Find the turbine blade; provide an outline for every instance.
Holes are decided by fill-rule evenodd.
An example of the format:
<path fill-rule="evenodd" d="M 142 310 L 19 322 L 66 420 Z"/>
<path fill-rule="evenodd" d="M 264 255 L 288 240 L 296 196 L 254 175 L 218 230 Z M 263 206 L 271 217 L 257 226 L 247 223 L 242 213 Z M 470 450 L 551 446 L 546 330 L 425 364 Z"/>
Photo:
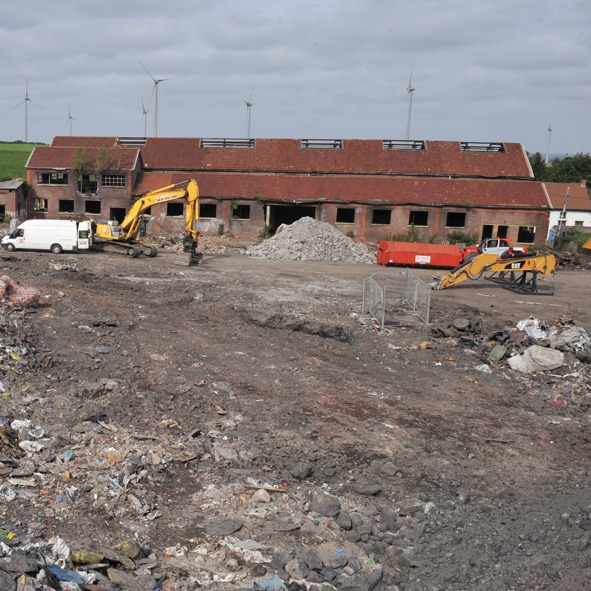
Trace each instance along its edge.
<path fill-rule="evenodd" d="M 138 61 L 144 70 L 145 70 L 155 83 L 156 83 L 156 80 L 149 71 L 142 63 L 138 57 Z"/>

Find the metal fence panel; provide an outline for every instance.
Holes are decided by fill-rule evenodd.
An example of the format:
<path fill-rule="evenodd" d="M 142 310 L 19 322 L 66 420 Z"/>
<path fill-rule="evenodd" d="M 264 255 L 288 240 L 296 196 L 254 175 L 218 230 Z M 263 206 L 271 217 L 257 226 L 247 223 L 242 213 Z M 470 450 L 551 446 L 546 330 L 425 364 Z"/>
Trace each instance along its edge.
<path fill-rule="evenodd" d="M 414 326 L 414 325 L 429 324 L 431 296 L 431 287 L 421 280 L 407 268 L 403 280 L 392 279 L 387 281 L 383 279 L 379 281 L 373 276 L 369 276 L 364 280 L 363 289 L 363 296 L 362 313 L 370 315 L 381 329 L 389 327 Z"/>

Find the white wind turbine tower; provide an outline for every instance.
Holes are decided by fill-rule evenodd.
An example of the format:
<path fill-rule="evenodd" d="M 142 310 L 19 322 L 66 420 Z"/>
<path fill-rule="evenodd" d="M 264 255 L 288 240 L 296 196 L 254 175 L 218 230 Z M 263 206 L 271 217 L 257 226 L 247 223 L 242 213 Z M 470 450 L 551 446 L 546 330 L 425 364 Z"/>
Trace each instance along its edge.
<path fill-rule="evenodd" d="M 153 92 L 155 97 L 154 104 L 154 137 L 158 137 L 158 89 L 159 83 L 170 79 L 171 78 L 156 79 L 147 69 L 138 58 L 139 63 L 152 79 L 154 83 L 154 88 Z"/>
<path fill-rule="evenodd" d="M 407 123 L 406 134 L 405 139 L 408 141 L 410 138 L 411 120 L 412 114 L 412 110 L 413 94 L 415 89 L 412 85 L 412 76 L 414 68 L 414 59 L 412 64 L 408 87 L 407 88 L 407 92 L 409 96 L 409 105 Z"/>
<path fill-rule="evenodd" d="M 547 131 L 548 135 L 547 142 L 547 147 L 546 154 L 545 163 L 548 164 L 549 160 L 550 140 L 552 131 L 551 124 L 550 124 Z"/>
<path fill-rule="evenodd" d="M 244 101 L 246 105 L 247 109 L 247 139 L 250 139 L 251 117 L 251 109 L 253 105 L 251 101 L 254 88 L 251 91 L 248 101 Z"/>
<path fill-rule="evenodd" d="M 28 143 L 28 102 L 32 102 L 28 95 L 28 77 L 26 80 L 26 89 L 25 96 L 24 100 L 19 103 L 14 107 L 10 110 L 14 110 L 24 103 L 25 107 L 25 143 Z"/>
<path fill-rule="evenodd" d="M 147 137 L 147 114 L 151 111 L 147 109 L 146 108 L 142 97 L 142 110 L 143 114 L 144 132 L 144 137 Z"/>
<path fill-rule="evenodd" d="M 69 124 L 69 135 L 72 136 L 72 121 L 75 120 L 71 114 L 70 106 L 68 103 L 68 118 L 66 123 Z"/>

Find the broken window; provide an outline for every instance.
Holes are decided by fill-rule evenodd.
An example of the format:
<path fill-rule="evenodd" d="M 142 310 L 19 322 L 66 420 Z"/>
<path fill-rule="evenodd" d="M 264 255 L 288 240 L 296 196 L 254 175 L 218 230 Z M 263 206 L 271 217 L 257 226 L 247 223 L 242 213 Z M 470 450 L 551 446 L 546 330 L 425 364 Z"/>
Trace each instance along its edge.
<path fill-rule="evenodd" d="M 232 215 L 233 219 L 237 219 L 250 220 L 250 205 L 245 205 L 233 204 Z"/>
<path fill-rule="evenodd" d="M 39 198 L 35 198 L 33 202 L 33 211 L 38 212 L 47 212 L 48 206 L 48 201 L 47 199 Z"/>
<path fill-rule="evenodd" d="M 217 212 L 217 206 L 214 202 L 213 204 L 201 203 L 199 206 L 199 218 L 216 218 Z"/>
<path fill-rule="evenodd" d="M 74 211 L 74 201 L 72 200 L 59 200 L 59 212 L 62 213 L 73 213 Z"/>
<path fill-rule="evenodd" d="M 101 181 L 103 186 L 108 187 L 126 187 L 126 179 L 125 175 L 119 174 L 110 174 L 108 175 L 102 175 Z"/>
<path fill-rule="evenodd" d="M 379 225 L 389 225 L 391 221 L 391 210 L 387 209 L 374 209 L 372 213 L 372 224 Z"/>
<path fill-rule="evenodd" d="M 446 220 L 446 227 L 456 228 L 460 228 L 465 227 L 465 222 L 466 214 L 463 212 L 448 212 Z"/>
<path fill-rule="evenodd" d="M 420 226 L 428 226 L 428 211 L 410 211 L 409 218 L 409 225 Z"/>
<path fill-rule="evenodd" d="M 166 215 L 170 217 L 179 217 L 184 215 L 184 207 L 183 203 L 167 203 L 167 211 Z"/>
<path fill-rule="evenodd" d="M 78 189 L 79 193 L 88 194 L 93 194 L 97 192 L 97 188 L 98 184 L 96 175 L 92 174 L 82 174 L 78 176 Z"/>
<path fill-rule="evenodd" d="M 517 242 L 522 243 L 531 244 L 535 242 L 536 227 L 530 227 L 520 226 L 518 233 Z"/>
<path fill-rule="evenodd" d="M 68 183 L 68 173 L 38 173 L 37 176 L 38 184 L 67 185 Z"/>
<path fill-rule="evenodd" d="M 101 203 L 102 202 L 94 200 L 96 201 L 87 200 L 86 202 L 85 200 L 85 213 L 90 214 L 100 214 L 101 212 Z"/>
<path fill-rule="evenodd" d="M 337 208 L 336 223 L 353 224 L 355 220 L 355 208 Z"/>

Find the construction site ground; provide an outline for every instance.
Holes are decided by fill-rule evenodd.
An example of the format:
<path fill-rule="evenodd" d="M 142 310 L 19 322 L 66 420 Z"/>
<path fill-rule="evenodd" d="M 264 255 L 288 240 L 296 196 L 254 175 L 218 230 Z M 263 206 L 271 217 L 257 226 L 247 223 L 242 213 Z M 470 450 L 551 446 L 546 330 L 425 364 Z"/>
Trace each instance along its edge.
<path fill-rule="evenodd" d="M 591 332 L 590 273 L 587 269 L 559 269 L 552 281 L 555 295 L 516 294 L 483 279 L 431 294 L 430 324 L 380 329 L 362 310 L 364 280 L 371 275 L 390 284 L 403 283 L 405 270 L 368 264 L 256 259 L 232 247 L 206 253 L 200 265 L 185 268 L 174 264 L 175 252 L 163 251 L 154 259 L 97 254 L 0 253 L 2 273 L 20 284 L 41 290 L 39 306 L 4 310 L 1 415 L 4 427 L 19 418 L 43 429 L 43 450 L 27 452 L 3 438 L 0 451 L 20 464 L 33 463 L 32 473 L 25 477 L 3 472 L 4 491 L 11 476 L 17 497 L 0 499 L 0 527 L 17 533 L 17 539 L 62 537 L 71 548 L 111 547 L 132 538 L 153 561 L 150 572 L 159 590 L 250 589 L 279 572 L 286 584 L 300 577 L 300 588 L 435 590 L 588 589 L 591 584 L 591 503 L 590 366 L 567 352 L 564 365 L 554 371 L 526 374 L 512 371 L 503 360 L 485 370 L 482 343 L 531 315 L 545 323 L 570 322 Z M 357 565 L 350 559 L 347 584 L 319 569 L 313 577 L 295 566 L 296 550 L 326 552 L 327 545 L 360 552 Z M 433 330 L 454 323 L 473 332 L 444 335 Z M 414 273 L 428 283 L 437 271 L 420 268 Z M 265 558 L 249 559 L 246 540 Z M 321 500 L 327 495 L 341 506 L 327 510 Z M 10 344 L 22 347 L 20 355 L 11 354 Z"/>

